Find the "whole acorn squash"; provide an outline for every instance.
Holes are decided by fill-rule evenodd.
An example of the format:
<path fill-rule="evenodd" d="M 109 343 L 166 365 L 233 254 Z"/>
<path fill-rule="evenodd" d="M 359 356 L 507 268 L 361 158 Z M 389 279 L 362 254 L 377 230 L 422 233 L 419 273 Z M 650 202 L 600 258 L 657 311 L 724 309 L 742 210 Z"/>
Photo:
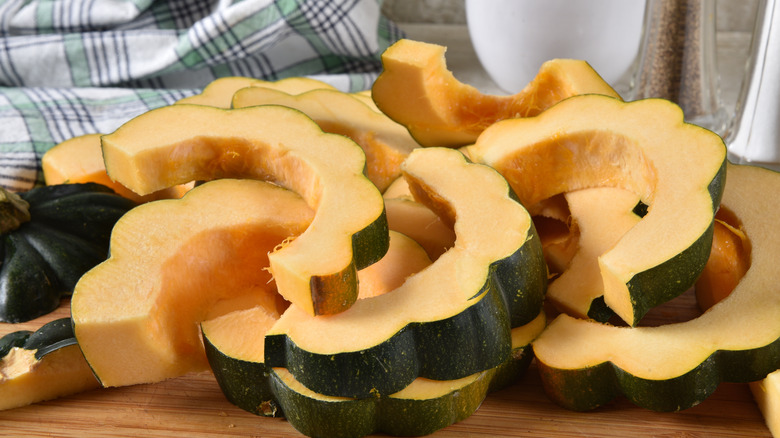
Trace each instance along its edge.
<path fill-rule="evenodd" d="M 129 210 L 136 206 L 135 202 L 115 194 L 112 190 L 100 184 L 88 183 L 84 184 L 65 184 L 40 187 L 18 194 L 3 190 L 0 201 L 0 219 L 2 268 L 0 272 L 0 321 L 13 323 L 24 322 L 53 311 L 59 306 L 61 298 L 71 294 L 77 281 L 85 272 L 104 260 L 108 255 L 110 233 L 116 221 Z"/>

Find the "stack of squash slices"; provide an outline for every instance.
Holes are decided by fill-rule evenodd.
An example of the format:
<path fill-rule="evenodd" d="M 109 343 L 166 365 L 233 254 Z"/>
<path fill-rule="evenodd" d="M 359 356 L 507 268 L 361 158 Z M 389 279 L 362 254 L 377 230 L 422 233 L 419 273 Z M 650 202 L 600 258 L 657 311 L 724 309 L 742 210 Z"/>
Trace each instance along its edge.
<path fill-rule="evenodd" d="M 487 96 L 454 79 L 446 69 L 442 47 L 402 39 L 383 55 L 385 69 L 369 93 L 345 93 L 304 77 L 272 82 L 228 77 L 210 85 L 201 94 L 136 117 L 111 134 L 74 139 L 53 148 L 43 169 L 67 185 L 87 173 L 83 166 L 68 177 L 68 160 L 54 155 L 68 147 L 88 147 L 101 153 L 91 180 L 117 184 L 138 204 L 113 227 L 110 258 L 81 276 L 70 302 L 72 314 L 35 334 L 20 332 L 3 337 L 0 391 L 17 391 L 2 408 L 7 409 L 95 388 L 160 382 L 210 370 L 228 401 L 255 415 L 282 416 L 307 436 L 426 435 L 471 416 L 490 392 L 518 383 L 534 357 L 546 395 L 557 404 L 572 410 L 593 410 L 622 397 L 643 408 L 661 412 L 686 410 L 706 400 L 722 382 L 747 382 L 771 395 L 764 377 L 780 365 L 780 306 L 773 302 L 778 269 L 769 263 L 778 239 L 764 215 L 770 208 L 759 192 L 780 185 L 776 172 L 727 162 L 724 143 L 717 135 L 685 122 L 677 105 L 657 99 L 625 103 L 584 61 L 554 60 L 545 64 L 535 80 L 514 97 Z M 691 296 L 693 286 L 704 312 L 684 321 L 651 327 L 649 322 L 667 305 Z M 56 376 L 36 398 L 19 396 L 63 364 L 78 375 L 60 388 Z M 756 396 L 769 424 L 771 398 Z M 402 89 L 423 99 L 413 112 Z M 26 341 L 49 336 L 49 345 Z M 151 140 L 145 133 L 165 125 Z"/>

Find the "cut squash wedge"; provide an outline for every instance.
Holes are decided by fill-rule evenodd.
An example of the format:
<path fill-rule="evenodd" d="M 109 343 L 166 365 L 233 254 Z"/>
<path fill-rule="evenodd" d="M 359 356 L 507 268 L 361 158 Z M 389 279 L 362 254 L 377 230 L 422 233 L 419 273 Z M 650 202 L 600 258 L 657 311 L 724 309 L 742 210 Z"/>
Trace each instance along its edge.
<path fill-rule="evenodd" d="M 305 233 L 270 254 L 270 268 L 280 293 L 309 315 L 338 313 L 351 306 L 357 298 L 357 271 L 379 260 L 386 252 L 389 239 L 382 195 L 364 174 L 365 154 L 355 142 L 343 136 L 325 133 L 308 117 L 294 109 L 272 105 L 229 110 L 205 106 L 178 104 L 152 110 L 127 122 L 113 133 L 102 137 L 104 157 L 109 175 L 140 194 L 189 181 L 225 178 L 254 178 L 273 181 L 300 194 L 316 212 L 314 220 Z"/>
<path fill-rule="evenodd" d="M 515 201 L 505 180 L 490 167 L 468 162 L 460 152 L 445 148 L 423 148 L 413 151 L 404 163 L 403 170 L 415 198 L 439 214 L 444 223 L 453 223 L 456 237 L 454 246 L 423 271 L 411 276 L 397 289 L 384 295 L 360 300 L 344 312 L 324 318 L 311 317 L 292 304 L 266 336 L 265 364 L 287 368 L 303 385 L 320 394 L 358 398 L 395 393 L 419 377 L 441 380 L 458 379 L 496 366 L 505 360 L 510 350 L 510 328 L 526 324 L 539 314 L 546 287 L 546 268 L 539 241 L 527 210 Z M 362 330 L 369 321 L 372 330 Z M 458 350 L 457 357 L 449 353 Z"/>
<path fill-rule="evenodd" d="M 253 308 L 227 314 L 215 320 L 205 321 L 202 325 L 204 340 L 210 363 L 221 389 L 230 402 L 245 410 L 261 416 L 286 417 L 288 422 L 306 436 L 357 437 L 378 433 L 396 436 L 416 436 L 427 435 L 471 415 L 479 406 L 487 394 L 517 382 L 525 373 L 533 357 L 530 344 L 546 326 L 544 312 L 527 324 L 511 330 L 512 352 L 505 361 L 496 367 L 455 380 L 440 381 L 418 378 L 405 388 L 391 395 L 359 399 L 327 396 L 313 392 L 298 382 L 290 372 L 283 368 L 273 368 L 263 364 L 262 333 L 274 320 L 263 308 Z"/>
<path fill-rule="evenodd" d="M 776 262 L 780 239 L 775 220 L 780 211 L 780 204 L 769 199 L 766 194 L 780 192 L 780 174 L 762 168 L 728 163 L 728 179 L 721 204 L 738 218 L 751 245 L 751 265 L 731 294 L 698 317 L 688 321 L 653 327 L 617 327 L 562 315 L 557 316 L 534 342 L 533 347 L 545 389 L 550 397 L 562 406 L 576 410 L 589 410 L 602 405 L 622 394 L 638 406 L 657 411 L 676 411 L 692 407 L 709 397 L 721 382 L 749 382 L 758 380 L 775 371 L 780 360 L 780 292 L 779 288 L 780 268 Z"/>
<path fill-rule="evenodd" d="M 726 176 L 726 149 L 722 139 L 710 131 L 684 122 L 681 108 L 669 101 L 653 99 L 625 103 L 617 99 L 599 95 L 582 95 L 566 99 L 536 117 L 501 121 L 488 128 L 468 150 L 473 160 L 492 166 L 505 176 L 524 205 L 531 206 L 554 195 L 588 187 L 609 186 L 622 188 L 636 193 L 649 210 L 642 220 L 622 237 L 613 248 L 599 257 L 606 304 L 629 325 L 636 325 L 648 310 L 677 296 L 692 286 L 706 263 L 711 247 L 713 218 L 719 204 Z"/>
<path fill-rule="evenodd" d="M 26 331 L 13 332 L 0 338 L 0 410 L 10 409 L 91 390 L 100 386 L 80 351 L 73 333 L 70 318 L 61 318 L 45 324 L 34 332 Z"/>
<path fill-rule="evenodd" d="M 415 139 L 424 146 L 458 147 L 471 144 L 484 129 L 497 121 L 509 118 L 533 116 L 559 101 L 573 95 L 591 93 L 604 94 L 615 97 L 620 97 L 585 61 L 558 59 L 543 64 L 537 76 L 521 91 L 515 95 L 501 96 L 484 94 L 474 87 L 457 80 L 447 68 L 445 57 L 446 47 L 402 38 L 382 53 L 383 70 L 372 87 L 372 96 L 380 110 L 399 123 L 407 127 Z"/>
<path fill-rule="evenodd" d="M 590 318 L 604 323 L 614 314 L 604 303 L 603 294 L 604 288 L 598 261 L 598 257 L 609 250 L 621 237 L 638 223 L 641 218 L 632 212 L 638 201 L 638 196 L 634 192 L 612 187 L 599 187 L 573 191 L 565 194 L 571 214 L 572 220 L 576 222 L 579 233 L 577 251 L 562 274 L 551 282 L 548 288 L 547 297 L 558 310 L 578 318 Z"/>
<path fill-rule="evenodd" d="M 60 143 L 45 152 L 41 159 L 41 163 L 46 185 L 50 185 L 94 182 L 108 187 L 118 194 L 139 203 L 162 199 L 172 199 L 179 198 L 191 188 L 193 184 L 185 184 L 163 189 L 143 196 L 139 195 L 120 184 L 110 179 L 106 172 L 102 154 L 100 140 L 101 134 L 86 134 L 81 136 L 74 137 Z"/>
<path fill-rule="evenodd" d="M 89 365 L 104 386 L 119 386 L 159 381 L 208 368 L 197 324 L 209 315 L 221 300 L 236 299 L 244 295 L 277 295 L 271 277 L 263 267 L 268 266 L 268 252 L 285 240 L 303 233 L 312 220 L 313 212 L 295 192 L 261 181 L 223 179 L 199 185 L 179 200 L 164 200 L 145 204 L 132 210 L 118 221 L 111 236 L 111 255 L 109 259 L 86 273 L 77 284 L 71 302 L 71 309 L 75 335 Z"/>
<path fill-rule="evenodd" d="M 281 105 L 299 110 L 316 122 L 323 131 L 347 136 L 359 144 L 366 154 L 366 175 L 377 187 L 380 191 L 384 191 L 393 181 L 401 176 L 400 165 L 411 151 L 419 146 L 406 129 L 383 114 L 377 112 L 366 105 L 352 94 L 344 93 L 336 90 L 322 89 L 314 90 L 295 95 L 272 89 L 261 87 L 248 87 L 235 93 L 233 99 L 233 108 L 270 104 Z"/>

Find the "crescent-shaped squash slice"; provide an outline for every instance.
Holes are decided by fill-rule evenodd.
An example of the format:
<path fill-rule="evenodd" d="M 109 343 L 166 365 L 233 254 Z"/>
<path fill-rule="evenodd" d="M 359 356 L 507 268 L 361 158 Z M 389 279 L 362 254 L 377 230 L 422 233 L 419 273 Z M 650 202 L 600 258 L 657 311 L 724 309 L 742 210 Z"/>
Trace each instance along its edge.
<path fill-rule="evenodd" d="M 141 194 L 189 181 L 223 178 L 255 178 L 273 181 L 300 194 L 316 213 L 311 225 L 302 235 L 269 254 L 270 268 L 280 293 L 309 315 L 337 313 L 349 307 L 357 298 L 357 271 L 379 260 L 386 252 L 389 239 L 382 195 L 364 174 L 365 154 L 355 142 L 343 136 L 325 133 L 308 117 L 294 109 L 273 105 L 233 109 L 223 109 L 206 106 L 178 104 L 152 110 L 127 122 L 113 133 L 102 137 L 104 157 L 109 176 Z"/>
<path fill-rule="evenodd" d="M 604 289 L 597 257 L 610 249 L 627 232 L 642 219 L 633 212 L 640 198 L 634 193 L 623 189 L 609 187 L 598 187 L 569 192 L 564 194 L 568 204 L 572 220 L 576 222 L 579 233 L 577 250 L 564 271 L 548 285 L 547 298 L 558 310 L 579 318 L 591 318 L 604 323 L 614 314 L 604 303 L 603 296 Z"/>
<path fill-rule="evenodd" d="M 679 295 L 692 286 L 706 263 L 711 247 L 713 217 L 721 198 L 726 170 L 726 148 L 722 139 L 711 131 L 683 122 L 683 112 L 674 103 L 656 98 L 627 103 L 601 95 L 582 95 L 566 99 L 535 117 L 500 121 L 484 131 L 469 152 L 473 160 L 492 166 L 505 176 L 524 205 L 531 205 L 557 194 L 588 187 L 607 186 L 620 187 L 636 193 L 649 210 L 642 220 L 622 237 L 613 248 L 599 257 L 606 304 L 629 325 L 636 325 L 648 310 Z"/>
<path fill-rule="evenodd" d="M 261 87 L 270 88 L 293 94 L 297 94 L 316 89 L 336 89 L 332 85 L 312 78 L 302 77 L 291 77 L 275 81 L 268 81 L 255 78 L 236 76 L 218 78 L 207 84 L 200 93 L 178 100 L 176 104 L 191 104 L 204 105 L 222 108 L 230 108 L 233 94 L 244 87 Z"/>
<path fill-rule="evenodd" d="M 139 203 L 162 199 L 172 199 L 179 198 L 191 188 L 193 184 L 185 184 L 167 188 L 142 196 L 138 195 L 121 184 L 110 179 L 107 174 L 102 154 L 100 138 L 102 134 L 87 134 L 71 138 L 60 143 L 45 152 L 41 159 L 41 163 L 46 185 L 94 182 L 108 187 L 118 194 Z"/>
<path fill-rule="evenodd" d="M 578 60 L 554 59 L 542 65 L 536 77 L 520 92 L 513 95 L 501 96 L 484 94 L 474 87 L 457 80 L 447 68 L 445 58 L 446 47 L 402 38 L 382 53 L 383 70 L 372 87 L 372 96 L 379 109 L 390 117 L 408 128 L 414 138 L 423 146 L 459 147 L 473 143 L 483 130 L 497 121 L 509 118 L 534 116 L 559 101 L 573 95 L 591 93 L 620 97 L 586 62 Z"/>
<path fill-rule="evenodd" d="M 751 265 L 731 294 L 698 317 L 688 321 L 653 327 L 617 327 L 562 315 L 558 316 L 534 342 L 533 347 L 545 389 L 554 401 L 567 408 L 578 410 L 589 410 L 604 404 L 621 394 L 639 406 L 658 411 L 676 411 L 692 407 L 709 397 L 721 382 L 749 382 L 758 380 L 777 369 L 780 358 L 780 271 L 777 261 L 780 238 L 775 219 L 780 212 L 780 204 L 766 194 L 780 192 L 780 174 L 758 167 L 730 164 L 721 208 L 727 209 L 738 219 L 751 246 Z"/>
<path fill-rule="evenodd" d="M 70 318 L 61 318 L 45 324 L 35 331 L 16 331 L 0 338 L 0 410 L 10 409 L 86 391 L 100 386 L 84 358 L 77 344 L 74 336 Z"/>
<path fill-rule="evenodd" d="M 455 380 L 441 381 L 418 378 L 402 390 L 390 395 L 360 399 L 328 396 L 316 393 L 302 385 L 284 368 L 272 368 L 263 363 L 263 332 L 273 325 L 274 317 L 260 306 L 227 314 L 201 324 L 209 360 L 220 387 L 228 400 L 243 409 L 258 415 L 279 417 L 284 416 L 292 426 L 307 436 L 360 437 L 375 433 L 382 433 L 395 436 L 417 436 L 426 435 L 468 417 L 477 409 L 488 393 L 508 386 L 523 376 L 533 357 L 529 343 L 545 328 L 545 317 L 543 313 L 527 324 L 512 330 L 512 352 L 506 360 L 496 367 Z"/>
<path fill-rule="evenodd" d="M 285 106 L 299 110 L 316 122 L 323 131 L 347 136 L 361 146 L 366 156 L 366 175 L 377 187 L 380 191 L 384 191 L 393 181 L 401 176 L 400 165 L 412 150 L 420 146 L 410 135 L 406 129 L 386 116 L 370 108 L 353 95 L 335 90 L 319 89 L 295 95 L 272 89 L 260 87 L 249 87 L 237 91 L 233 98 L 233 108 L 272 104 Z"/>
<path fill-rule="evenodd" d="M 224 179 L 206 183 L 192 190 L 180 200 L 163 200 L 141 205 L 122 217 L 115 226 L 111 238 L 111 255 L 109 259 L 86 273 L 77 284 L 71 302 L 71 309 L 75 335 L 87 361 L 103 386 L 118 386 L 159 381 L 206 368 L 207 364 L 197 325 L 219 301 L 249 295 L 272 297 L 276 295 L 269 273 L 263 268 L 268 266 L 268 253 L 287 238 L 301 234 L 312 220 L 313 212 L 295 192 L 261 181 Z"/>
<path fill-rule="evenodd" d="M 460 152 L 445 148 L 420 148 L 410 154 L 402 168 L 416 199 L 438 213 L 445 223 L 454 224 L 456 238 L 454 246 L 423 271 L 411 276 L 396 290 L 380 296 L 359 300 L 348 310 L 325 318 L 311 317 L 292 304 L 266 336 L 265 363 L 273 367 L 285 367 L 305 386 L 318 393 L 335 396 L 360 397 L 391 394 L 406 386 L 418 377 L 445 380 L 457 379 L 496 366 L 505 360 L 510 351 L 510 328 L 525 324 L 537 316 L 541 308 L 546 286 L 546 268 L 538 239 L 527 211 L 515 201 L 505 180 L 490 167 L 468 162 Z"/>

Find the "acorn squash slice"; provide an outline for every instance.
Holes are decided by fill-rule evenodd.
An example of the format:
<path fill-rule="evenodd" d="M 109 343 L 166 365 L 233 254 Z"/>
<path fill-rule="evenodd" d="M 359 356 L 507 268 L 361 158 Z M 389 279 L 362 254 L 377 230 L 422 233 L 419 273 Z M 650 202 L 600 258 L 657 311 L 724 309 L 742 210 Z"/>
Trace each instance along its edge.
<path fill-rule="evenodd" d="M 377 187 L 380 191 L 384 191 L 392 182 L 401 176 L 400 165 L 412 150 L 420 146 L 410 135 L 406 129 L 386 116 L 370 108 L 353 95 L 335 90 L 323 89 L 314 90 L 295 95 L 272 89 L 260 87 L 249 87 L 237 91 L 233 98 L 233 108 L 270 104 L 281 105 L 299 110 L 316 122 L 323 131 L 347 136 L 361 146 L 366 156 L 366 175 Z"/>
<path fill-rule="evenodd" d="M 454 246 L 423 271 L 411 276 L 396 290 L 380 296 L 359 300 L 349 310 L 323 318 L 311 317 L 292 304 L 266 336 L 265 363 L 273 367 L 285 367 L 305 386 L 321 394 L 356 398 L 395 393 L 420 376 L 440 380 L 458 379 L 496 366 L 505 360 L 510 350 L 510 328 L 527 323 L 539 314 L 546 287 L 546 268 L 538 239 L 527 211 L 515 201 L 505 180 L 490 167 L 468 162 L 460 152 L 445 148 L 421 148 L 412 152 L 403 165 L 404 174 L 416 199 L 438 213 L 445 223 L 454 224 L 456 238 Z M 366 324 L 370 324 L 370 330 L 363 330 Z"/>
<path fill-rule="evenodd" d="M 303 232 L 312 220 L 313 212 L 296 193 L 262 181 L 225 179 L 201 184 L 178 200 L 163 200 L 141 205 L 118 221 L 111 236 L 111 257 L 85 274 L 77 284 L 70 304 L 75 335 L 87 361 L 103 386 L 118 386 L 159 381 L 208 367 L 197 325 L 219 301 L 247 295 L 277 295 L 271 277 L 264 267 L 268 266 L 268 252 L 287 239 Z"/>
<path fill-rule="evenodd" d="M 459 82 L 446 67 L 445 47 L 402 38 L 385 50 L 381 57 L 384 69 L 377 78 L 372 88 L 372 96 L 378 108 L 390 117 L 408 128 L 414 138 L 423 146 L 436 146 L 457 147 L 471 144 L 485 128 L 502 119 L 533 116 L 559 101 L 573 95 L 589 93 L 604 94 L 614 97 L 620 97 L 584 60 L 555 59 L 543 64 L 535 78 L 522 90 L 514 95 L 500 96 L 484 94 L 472 86 Z"/>
<path fill-rule="evenodd" d="M 711 247 L 713 220 L 723 190 L 726 168 L 726 148 L 722 139 L 711 131 L 683 122 L 683 112 L 674 103 L 656 98 L 627 103 L 601 95 L 582 95 L 566 99 L 535 117 L 500 121 L 484 131 L 475 144 L 468 149 L 473 160 L 492 166 L 505 176 L 524 205 L 531 205 L 557 194 L 588 187 L 611 186 L 633 191 L 650 208 L 641 221 L 624 235 L 613 248 L 599 257 L 606 304 L 629 325 L 636 325 L 648 310 L 679 295 L 692 286 L 706 263 Z"/>
<path fill-rule="evenodd" d="M 272 368 L 263 363 L 263 348 L 262 335 L 273 323 L 274 317 L 260 306 L 227 314 L 201 324 L 208 357 L 216 378 L 227 399 L 241 408 L 257 415 L 277 417 L 285 416 L 292 426 L 307 436 L 359 437 L 375 433 L 381 433 L 398 436 L 415 436 L 426 435 L 467 417 L 475 411 L 488 393 L 505 387 L 518 381 L 525 373 L 532 359 L 530 343 L 545 327 L 544 312 L 527 324 L 512 330 L 512 352 L 505 362 L 494 368 L 451 381 L 436 381 L 423 378 L 415 379 L 409 386 L 391 395 L 359 399 L 327 396 L 313 392 L 301 384 L 285 368 Z M 367 291 L 367 295 L 374 296 L 374 291 Z"/>
<path fill-rule="evenodd" d="M 49 185 L 72 183 L 84 183 L 91 182 L 101 184 L 111 189 L 118 194 L 132 200 L 137 203 L 142 203 L 160 199 L 180 198 L 187 191 L 192 188 L 193 184 L 185 184 L 163 189 L 143 196 L 137 194 L 109 178 L 106 172 L 102 154 L 100 138 L 102 134 L 87 134 L 68 139 L 56 145 L 44 153 L 41 162 L 45 183 Z"/>
<path fill-rule="evenodd" d="M 604 304 L 603 293 L 604 289 L 598 262 L 598 257 L 609 249 L 627 232 L 642 219 L 632 211 L 638 202 L 638 197 L 634 192 L 612 187 L 597 187 L 564 193 L 573 220 L 578 228 L 577 250 L 567 266 L 559 276 L 550 282 L 547 293 L 547 298 L 558 310 L 579 318 L 590 318 L 602 322 L 609 320 L 614 313 Z"/>
<path fill-rule="evenodd" d="M 210 106 L 229 109 L 234 93 L 243 88 L 250 87 L 261 87 L 270 88 L 293 94 L 297 94 L 316 89 L 336 89 L 331 85 L 313 78 L 301 77 L 290 77 L 275 81 L 268 81 L 251 77 L 234 76 L 230 77 L 220 77 L 207 84 L 200 93 L 180 99 L 176 104 L 193 104 Z"/>
<path fill-rule="evenodd" d="M 780 192 L 780 174 L 762 168 L 728 163 L 728 174 L 722 204 L 738 218 L 751 245 L 751 265 L 731 294 L 698 317 L 688 321 L 653 327 L 618 327 L 575 318 L 563 314 L 558 316 L 532 344 L 545 389 L 552 400 L 565 407 L 576 410 L 589 410 L 604 404 L 621 394 L 639 406 L 658 411 L 677 411 L 691 407 L 707 399 L 721 382 L 749 382 L 758 380 L 775 371 L 780 360 L 780 270 L 777 263 L 777 253 L 780 243 L 775 219 L 780 212 L 780 204 L 765 195 Z"/>
<path fill-rule="evenodd" d="M 70 318 L 61 318 L 45 324 L 33 332 L 27 330 L 10 333 L 0 338 L 0 410 L 10 409 L 86 391 L 100 386 L 86 362 L 77 344 L 74 336 Z"/>
<path fill-rule="evenodd" d="M 349 307 L 357 298 L 357 271 L 379 260 L 386 252 L 389 239 L 382 195 L 364 174 L 365 154 L 355 142 L 343 136 L 325 133 L 308 117 L 294 109 L 272 105 L 229 110 L 205 106 L 178 104 L 149 111 L 126 123 L 114 132 L 102 138 L 104 157 L 109 176 L 141 194 L 189 181 L 223 178 L 255 178 L 273 181 L 300 194 L 316 213 L 311 225 L 304 234 L 269 254 L 270 268 L 280 293 L 307 313 L 313 315 L 337 313 Z"/>

